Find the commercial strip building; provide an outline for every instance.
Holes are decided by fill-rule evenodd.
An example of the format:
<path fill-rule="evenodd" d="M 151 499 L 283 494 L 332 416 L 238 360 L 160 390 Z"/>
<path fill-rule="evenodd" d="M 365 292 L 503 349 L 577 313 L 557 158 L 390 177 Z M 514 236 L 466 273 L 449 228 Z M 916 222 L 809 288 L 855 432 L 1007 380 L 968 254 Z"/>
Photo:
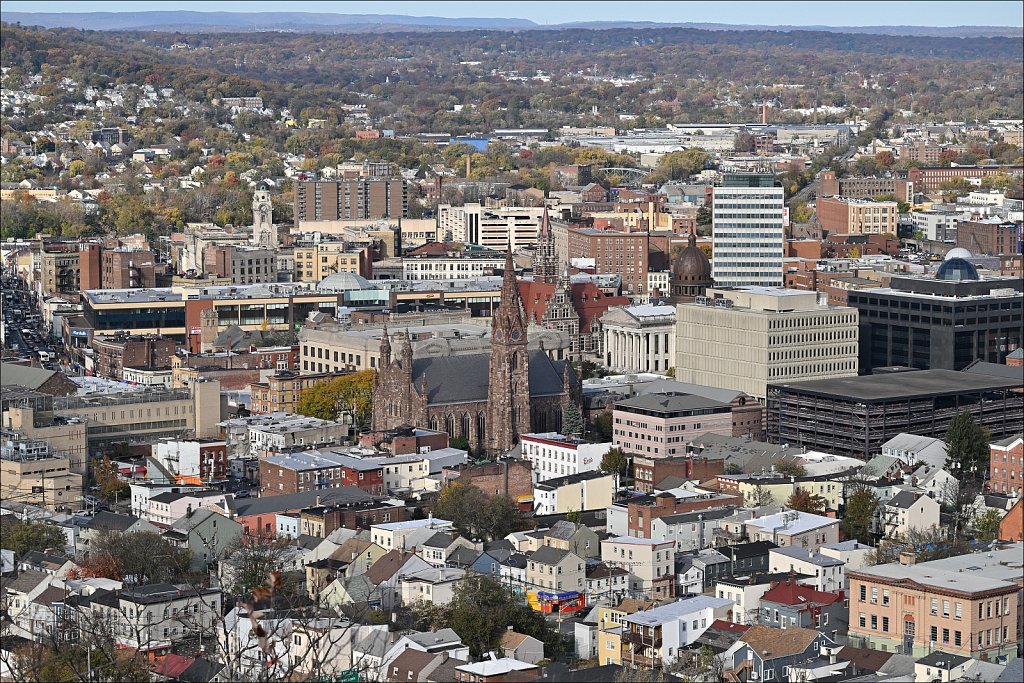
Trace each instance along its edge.
<path fill-rule="evenodd" d="M 718 287 L 735 287 L 752 286 L 779 287 L 783 285 L 783 259 L 785 248 L 785 225 L 784 192 L 771 174 L 737 174 L 724 174 L 721 185 L 714 187 L 712 216 L 713 228 L 713 278 Z"/>
<path fill-rule="evenodd" d="M 437 207 L 437 224 L 440 237 L 438 241 L 451 241 L 483 246 L 492 249 L 503 251 L 510 247 L 514 250 L 533 245 L 536 241 L 538 231 L 544 211 L 544 207 L 485 207 L 478 203 L 467 203 L 461 206 L 441 204 Z"/>
<path fill-rule="evenodd" d="M 1017 658 L 1021 632 L 1021 602 L 1024 583 L 1022 576 L 1024 544 L 1016 543 L 985 553 L 974 553 L 915 564 L 912 556 L 901 557 L 901 562 L 859 568 L 848 572 L 850 584 L 850 615 L 849 636 L 851 644 L 872 649 L 897 652 L 920 657 L 937 650 L 988 661 Z"/>
<path fill-rule="evenodd" d="M 1024 403 L 1019 392 L 1022 382 L 1019 378 L 946 370 L 912 370 L 874 375 L 777 384 L 768 386 L 768 433 L 770 441 L 841 455 L 866 459 L 880 453 L 886 441 L 902 433 L 942 438 L 954 417 L 964 411 L 972 413 L 976 422 L 989 430 L 993 437 L 1000 438 L 1017 433 L 1024 419 Z"/>
<path fill-rule="evenodd" d="M 763 400 L 769 384 L 780 381 L 856 375 L 858 370 L 858 312 L 852 308 L 820 305 L 816 293 L 772 287 L 745 287 L 738 289 L 708 289 L 706 297 L 676 306 L 676 347 L 675 378 L 681 381 L 736 390 Z"/>

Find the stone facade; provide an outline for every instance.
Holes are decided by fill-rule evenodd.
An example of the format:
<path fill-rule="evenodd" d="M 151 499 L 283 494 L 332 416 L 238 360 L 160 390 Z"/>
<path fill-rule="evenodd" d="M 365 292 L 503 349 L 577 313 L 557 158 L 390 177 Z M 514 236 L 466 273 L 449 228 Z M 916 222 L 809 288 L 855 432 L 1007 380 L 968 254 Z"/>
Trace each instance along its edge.
<path fill-rule="evenodd" d="M 475 452 L 505 453 L 517 443 L 521 434 L 560 429 L 562 411 L 569 401 L 580 401 L 580 382 L 568 362 L 552 360 L 544 351 L 530 351 L 527 344 L 527 322 L 515 277 L 511 253 L 506 258 L 500 305 L 492 321 L 491 353 L 414 359 L 408 334 L 402 334 L 399 358 L 393 358 L 390 337 L 386 334 L 382 337 L 379 369 L 375 381 L 373 408 L 373 426 L 375 430 L 392 429 L 405 425 L 417 425 L 445 431 L 451 437 L 464 437 Z"/>

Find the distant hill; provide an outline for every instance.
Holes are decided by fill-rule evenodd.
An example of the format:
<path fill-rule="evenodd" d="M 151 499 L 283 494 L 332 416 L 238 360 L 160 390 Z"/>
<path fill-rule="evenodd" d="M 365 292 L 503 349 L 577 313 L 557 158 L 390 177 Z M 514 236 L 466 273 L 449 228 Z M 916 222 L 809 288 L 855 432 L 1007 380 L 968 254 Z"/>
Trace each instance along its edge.
<path fill-rule="evenodd" d="M 676 27 L 726 31 L 746 30 L 757 31 L 819 31 L 837 33 L 958 38 L 997 37 L 1021 37 L 1024 33 L 1022 27 L 986 26 L 926 27 L 920 26 L 870 26 L 848 27 L 781 25 L 777 26 L 713 23 L 633 21 L 599 21 L 541 25 L 527 19 L 462 17 L 454 18 L 384 14 L 350 14 L 291 12 L 203 12 L 176 10 L 170 11 L 50 13 L 42 12 L 3 12 L 3 21 L 29 26 L 66 27 L 90 30 L 129 30 L 202 32 L 279 31 L 345 33 L 366 33 L 482 29 L 490 30 L 652 28 Z"/>
<path fill-rule="evenodd" d="M 207 12 L 175 10 L 169 11 L 52 13 L 40 12 L 3 12 L 3 21 L 11 23 L 20 23 L 25 26 L 66 27 L 90 30 L 128 30 L 232 32 L 277 30 L 309 32 L 378 32 L 385 28 L 394 31 L 431 30 L 498 29 L 504 30 L 538 28 L 534 22 L 522 19 L 486 18 L 454 18 L 381 14 L 350 14 L 291 12 Z"/>

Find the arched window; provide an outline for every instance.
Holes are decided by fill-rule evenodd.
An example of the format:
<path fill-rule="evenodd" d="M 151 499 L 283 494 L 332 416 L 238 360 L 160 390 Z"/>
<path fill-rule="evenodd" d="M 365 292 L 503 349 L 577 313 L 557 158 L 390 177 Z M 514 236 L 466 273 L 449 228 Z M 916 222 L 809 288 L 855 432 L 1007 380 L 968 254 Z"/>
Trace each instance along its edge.
<path fill-rule="evenodd" d="M 476 420 L 477 441 L 480 446 L 485 446 L 486 442 L 485 433 L 486 435 L 485 424 L 485 415 L 483 411 L 478 413 Z"/>
<path fill-rule="evenodd" d="M 436 415 L 431 415 L 429 421 L 429 428 L 434 431 L 438 431 L 438 421 Z"/>
<path fill-rule="evenodd" d="M 455 428 L 456 430 L 456 417 L 452 414 L 447 414 L 445 418 L 445 430 L 450 437 L 455 437 L 456 435 Z"/>
<path fill-rule="evenodd" d="M 471 422 L 470 417 L 468 413 L 464 412 L 461 417 L 460 424 L 460 435 L 468 439 L 470 435 L 471 429 Z"/>

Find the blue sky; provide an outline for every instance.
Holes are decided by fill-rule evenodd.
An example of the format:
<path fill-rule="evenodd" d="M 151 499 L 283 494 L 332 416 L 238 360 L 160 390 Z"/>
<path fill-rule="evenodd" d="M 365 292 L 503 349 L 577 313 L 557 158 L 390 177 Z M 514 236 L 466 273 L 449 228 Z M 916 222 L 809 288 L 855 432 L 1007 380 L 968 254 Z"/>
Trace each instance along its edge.
<path fill-rule="evenodd" d="M 1024 1 L 927 2 L 651 2 L 549 2 L 527 1 L 481 2 L 415 2 L 391 1 L 329 2 L 297 1 L 287 2 L 258 0 L 246 2 L 209 1 L 201 2 L 167 1 L 129 2 L 96 0 L 92 2 L 4 0 L 3 7 L 8 11 L 49 12 L 79 12 L 173 10 L 184 9 L 196 11 L 299 11 L 362 14 L 402 14 L 415 16 L 472 17 L 509 17 L 530 19 L 541 24 L 588 20 L 631 19 L 676 22 L 709 22 L 777 25 L 824 25 L 839 26 L 894 25 L 938 26 L 975 25 L 1021 26 L 1024 21 Z"/>

